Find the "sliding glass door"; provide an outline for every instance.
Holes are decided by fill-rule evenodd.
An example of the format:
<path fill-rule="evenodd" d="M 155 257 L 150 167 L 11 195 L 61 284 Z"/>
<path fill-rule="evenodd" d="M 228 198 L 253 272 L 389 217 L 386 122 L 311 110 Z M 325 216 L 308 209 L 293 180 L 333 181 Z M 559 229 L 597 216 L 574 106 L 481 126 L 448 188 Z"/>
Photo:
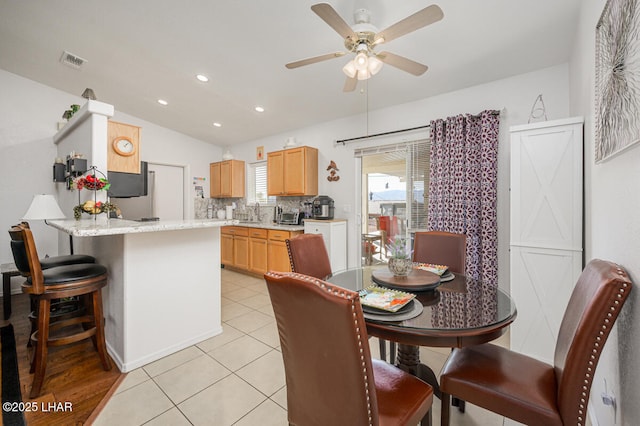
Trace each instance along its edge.
<path fill-rule="evenodd" d="M 362 246 L 362 259 L 365 264 L 385 263 L 387 259 L 386 245 L 396 237 L 411 239 L 414 232 L 426 228 L 429 169 L 429 145 L 427 140 L 380 147 L 358 149 L 355 153 L 361 160 L 361 178 Z"/>

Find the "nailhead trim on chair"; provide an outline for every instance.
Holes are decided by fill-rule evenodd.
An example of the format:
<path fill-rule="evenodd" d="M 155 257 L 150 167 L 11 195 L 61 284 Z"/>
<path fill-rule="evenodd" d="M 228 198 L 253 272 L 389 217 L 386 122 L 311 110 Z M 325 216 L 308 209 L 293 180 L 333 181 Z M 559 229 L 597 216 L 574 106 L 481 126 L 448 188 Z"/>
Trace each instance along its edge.
<path fill-rule="evenodd" d="M 289 276 L 313 283 L 324 290 L 334 295 L 351 301 L 351 308 L 356 334 L 358 338 L 358 342 L 366 396 L 369 425 L 372 426 L 373 422 L 370 395 L 370 391 L 368 386 L 369 380 L 366 365 L 366 361 L 364 355 L 362 334 L 357 323 L 357 315 L 355 307 L 356 298 L 351 294 L 347 294 L 342 288 L 336 287 L 316 278 L 294 272 L 290 273 L 277 273 L 267 272 L 267 275 L 273 277 Z"/>
<path fill-rule="evenodd" d="M 584 382 L 579 405 L 577 420 L 577 426 L 584 426 L 584 418 L 587 401 L 592 382 L 592 371 L 594 364 L 598 359 L 601 352 L 601 347 L 600 342 L 607 332 L 608 326 L 611 318 L 620 305 L 620 300 L 613 300 L 612 304 L 609 308 L 610 312 L 608 312 L 603 320 L 602 326 L 593 344 L 592 352 L 584 378 Z M 617 296 L 618 299 L 622 298 L 628 286 L 628 282 L 623 282 L 621 288 L 619 288 Z M 622 269 L 618 268 L 618 273 L 622 278 L 627 278 L 626 274 Z"/>

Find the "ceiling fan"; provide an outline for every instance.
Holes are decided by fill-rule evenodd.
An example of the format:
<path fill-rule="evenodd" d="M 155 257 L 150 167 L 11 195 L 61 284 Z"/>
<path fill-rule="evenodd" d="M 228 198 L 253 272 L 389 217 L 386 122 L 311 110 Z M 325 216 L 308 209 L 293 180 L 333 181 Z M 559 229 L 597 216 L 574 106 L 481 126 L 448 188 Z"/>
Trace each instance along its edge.
<path fill-rule="evenodd" d="M 431 5 L 401 20 L 381 31 L 377 30 L 370 22 L 370 12 L 365 9 L 358 9 L 354 14 L 355 25 L 351 27 L 344 21 L 330 4 L 326 3 L 311 5 L 311 9 L 340 35 L 344 38 L 344 45 L 347 51 L 340 51 L 300 60 L 286 64 L 286 68 L 292 69 L 343 56 L 349 53 L 355 53 L 355 57 L 342 68 L 347 77 L 343 91 L 349 92 L 354 90 L 358 80 L 365 80 L 379 72 L 384 63 L 417 76 L 422 75 L 429 67 L 399 55 L 384 51 L 378 53 L 374 51 L 378 45 L 395 39 L 426 26 L 441 20 L 444 15 L 439 6 Z"/>

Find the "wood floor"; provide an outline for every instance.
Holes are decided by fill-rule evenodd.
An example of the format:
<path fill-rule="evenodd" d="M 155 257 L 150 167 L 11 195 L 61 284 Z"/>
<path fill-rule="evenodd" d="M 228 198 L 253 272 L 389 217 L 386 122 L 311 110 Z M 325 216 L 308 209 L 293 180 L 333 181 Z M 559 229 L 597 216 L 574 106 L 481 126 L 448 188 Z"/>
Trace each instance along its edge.
<path fill-rule="evenodd" d="M 97 408 L 107 399 L 124 376 L 113 363 L 111 371 L 104 371 L 90 339 L 70 345 L 56 348 L 50 348 L 45 379 L 40 397 L 31 401 L 28 396 L 33 375 L 29 373 L 31 349 L 26 348 L 31 326 L 28 319 L 29 305 L 28 295 L 21 294 L 12 296 L 12 314 L 10 320 L 13 325 L 16 339 L 22 397 L 24 402 L 35 403 L 38 412 L 24 412 L 28 425 L 75 425 L 88 424 Z"/>

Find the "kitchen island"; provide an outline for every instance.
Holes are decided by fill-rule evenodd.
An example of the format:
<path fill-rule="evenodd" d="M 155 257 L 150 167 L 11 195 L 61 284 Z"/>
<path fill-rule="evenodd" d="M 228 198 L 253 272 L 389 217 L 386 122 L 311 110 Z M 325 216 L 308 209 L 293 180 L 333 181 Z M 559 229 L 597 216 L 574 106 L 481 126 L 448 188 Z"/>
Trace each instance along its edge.
<path fill-rule="evenodd" d="M 127 372 L 171 354 L 221 333 L 220 227 L 238 224 L 233 220 L 189 220 L 142 222 L 101 218 L 97 219 L 47 221 L 49 225 L 72 236 L 75 252 L 93 255 L 109 270 L 109 283 L 103 291 L 106 341 L 109 353 L 121 372 Z M 61 238 L 61 243 L 68 240 Z"/>

